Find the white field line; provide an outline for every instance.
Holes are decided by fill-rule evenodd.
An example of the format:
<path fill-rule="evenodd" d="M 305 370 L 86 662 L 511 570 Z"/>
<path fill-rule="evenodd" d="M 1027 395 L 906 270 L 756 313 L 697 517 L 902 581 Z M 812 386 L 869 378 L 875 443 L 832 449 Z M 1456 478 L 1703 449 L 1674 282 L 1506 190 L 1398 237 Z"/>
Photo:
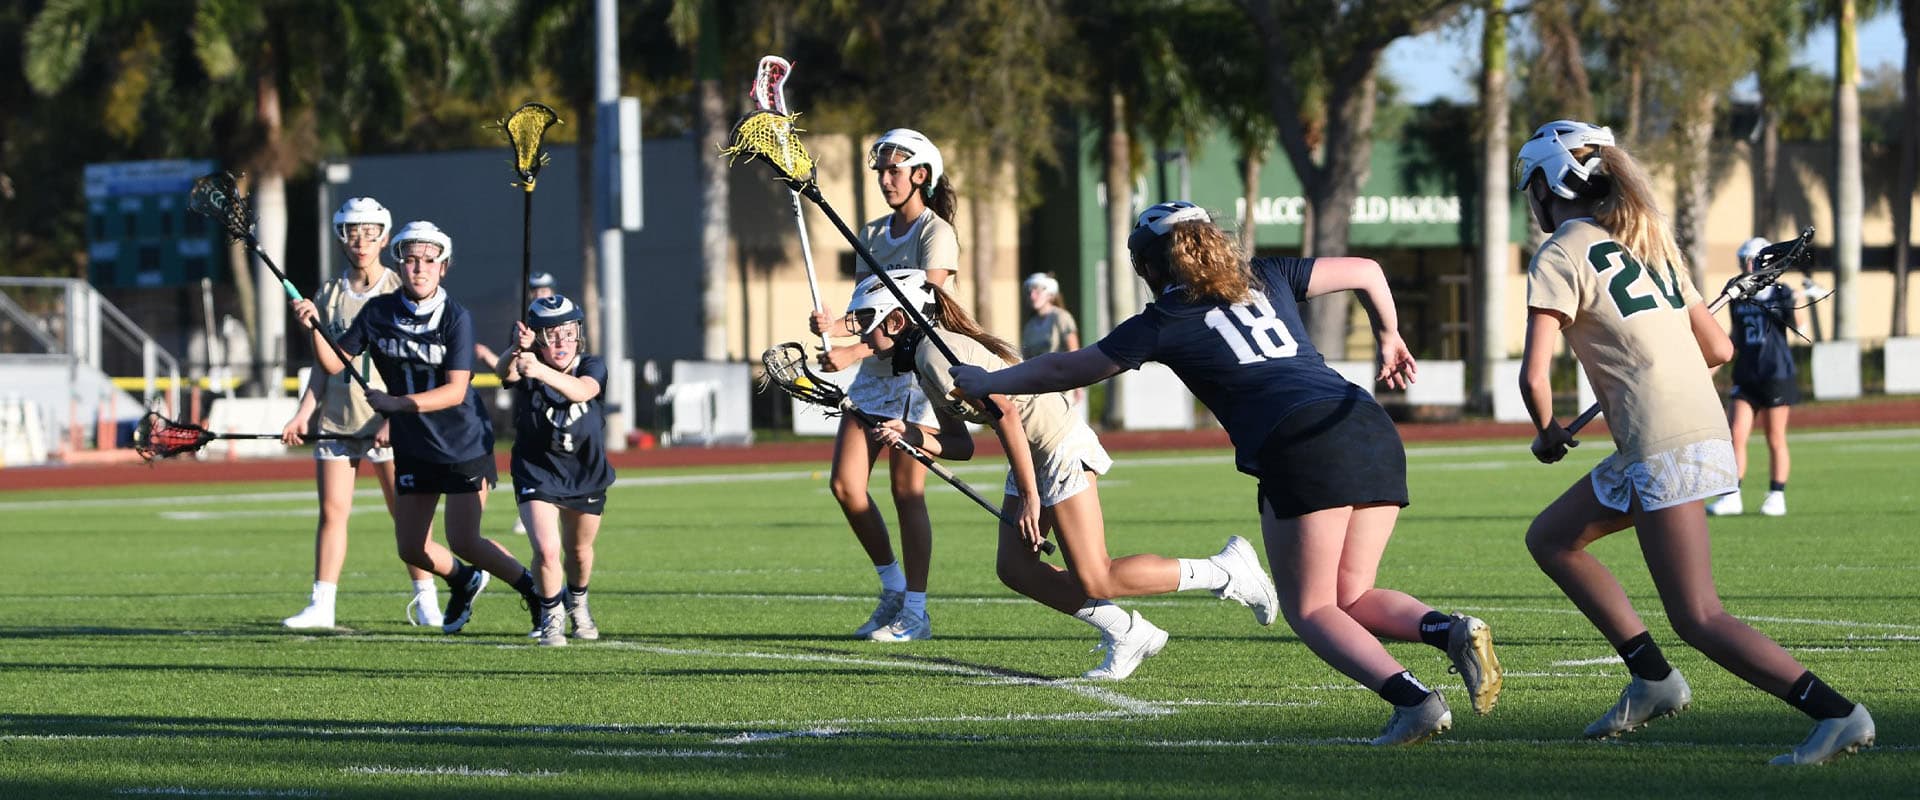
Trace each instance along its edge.
<path fill-rule="evenodd" d="M 414 767 L 371 765 L 369 766 L 353 766 L 342 768 L 343 772 L 355 774 L 382 775 L 405 775 L 471 777 L 516 777 L 541 778 L 561 776 L 566 773 L 546 770 L 516 771 L 504 769 L 480 768 L 465 766 L 436 766 Z"/>
<path fill-rule="evenodd" d="M 571 751 L 574 756 L 588 756 L 634 758 L 692 758 L 737 759 L 775 758 L 785 757 L 785 753 L 773 752 L 746 752 L 735 750 L 701 750 L 678 748 L 674 749 L 582 749 Z"/>
<path fill-rule="evenodd" d="M 1550 662 L 1549 666 L 1561 667 L 1607 665 L 1619 663 L 1620 659 L 1616 656 L 1609 656 L 1605 657 L 1570 660 L 1558 660 Z"/>

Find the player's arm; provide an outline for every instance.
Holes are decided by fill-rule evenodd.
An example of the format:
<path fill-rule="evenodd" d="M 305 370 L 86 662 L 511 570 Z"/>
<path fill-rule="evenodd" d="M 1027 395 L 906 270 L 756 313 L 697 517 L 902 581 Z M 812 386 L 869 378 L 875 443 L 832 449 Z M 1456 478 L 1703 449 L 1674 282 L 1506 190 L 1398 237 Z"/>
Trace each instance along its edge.
<path fill-rule="evenodd" d="M 1368 315 L 1380 352 L 1381 369 L 1376 379 L 1393 389 L 1405 389 L 1417 376 L 1417 364 L 1398 329 L 1397 308 L 1384 272 L 1378 263 L 1371 259 L 1352 257 L 1314 258 L 1305 297 L 1311 298 L 1338 291 L 1353 291 L 1358 295 Z"/>
<path fill-rule="evenodd" d="M 975 455 L 975 443 L 966 421 L 936 406 L 935 414 L 940 426 L 932 438 L 928 438 L 922 426 L 904 423 L 898 420 L 888 420 L 889 425 L 897 423 L 896 431 L 900 432 L 901 439 L 928 454 L 945 460 L 966 461 Z"/>
<path fill-rule="evenodd" d="M 470 370 L 450 370 L 446 373 L 447 379 L 444 384 L 429 390 L 412 394 L 393 397 L 395 401 L 406 403 L 412 407 L 403 410 L 419 413 L 429 413 L 454 407 L 465 402 L 472 375 Z"/>
<path fill-rule="evenodd" d="M 1704 304 L 1697 302 L 1688 307 L 1690 325 L 1695 339 L 1709 368 L 1717 367 L 1730 361 L 1734 355 L 1734 346 L 1726 331 Z"/>
<path fill-rule="evenodd" d="M 965 396 L 975 398 L 997 395 L 1037 394 L 1070 390 L 1090 385 L 1118 374 L 1123 369 L 1095 345 L 1072 351 L 1047 354 L 992 372 L 970 365 L 957 365 L 949 370 L 954 382 Z"/>
<path fill-rule="evenodd" d="M 601 391 L 601 384 L 594 377 L 572 375 L 553 368 L 536 359 L 530 354 L 522 354 L 522 363 L 520 367 L 526 370 L 526 377 L 539 381 L 555 389 L 571 402 L 586 402 L 598 396 Z"/>
<path fill-rule="evenodd" d="M 1537 430 L 1536 438 L 1531 448 L 1536 458 L 1544 463 L 1554 463 L 1564 457 L 1568 448 L 1575 445 L 1571 436 L 1554 417 L 1552 400 L 1551 363 L 1558 339 L 1566 321 L 1558 312 L 1530 306 L 1519 383 L 1524 404 Z"/>
<path fill-rule="evenodd" d="M 1017 408 L 1003 395 L 996 394 L 987 397 L 986 401 L 998 406 L 999 413 L 992 426 L 1005 452 L 1015 484 L 1020 494 L 1019 530 L 1025 540 L 1037 548 L 1044 537 L 1039 521 L 1041 504 L 1031 449 Z"/>
<path fill-rule="evenodd" d="M 346 365 L 328 343 L 321 332 L 319 316 L 317 308 L 310 299 L 302 298 L 290 302 L 297 319 L 309 329 L 309 342 L 315 356 L 315 361 L 328 375 L 337 374 L 345 369 Z M 340 341 L 342 349 L 348 348 L 350 339 L 356 346 L 360 341 L 352 336 L 361 329 L 356 318 L 356 323 Z M 358 355 L 358 352 L 349 351 L 350 355 Z"/>

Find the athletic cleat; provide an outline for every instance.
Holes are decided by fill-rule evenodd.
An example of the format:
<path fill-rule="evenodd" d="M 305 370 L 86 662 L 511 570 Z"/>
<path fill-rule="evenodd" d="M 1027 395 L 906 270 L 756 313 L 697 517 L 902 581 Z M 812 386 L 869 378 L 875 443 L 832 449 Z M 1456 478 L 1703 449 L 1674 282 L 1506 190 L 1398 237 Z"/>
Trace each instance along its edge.
<path fill-rule="evenodd" d="M 1864 705 L 1855 704 L 1852 712 L 1844 717 L 1821 720 L 1803 743 L 1788 753 L 1771 759 L 1769 763 L 1773 765 L 1819 765 L 1829 763 L 1841 756 L 1872 746 L 1876 737 L 1875 723 Z"/>
<path fill-rule="evenodd" d="M 1720 500 L 1707 504 L 1707 513 L 1711 516 L 1737 516 L 1743 514 L 1743 503 L 1739 492 L 1721 496 Z"/>
<path fill-rule="evenodd" d="M 1410 745 L 1422 742 L 1450 729 L 1452 724 L 1451 712 L 1439 691 L 1432 691 L 1423 702 L 1410 706 L 1395 706 L 1393 714 L 1379 736 L 1370 741 L 1376 746 L 1389 746 Z"/>
<path fill-rule="evenodd" d="M 526 638 L 535 639 L 541 638 L 543 634 L 544 618 L 542 604 L 540 600 L 536 598 L 522 595 L 521 599 L 524 607 L 530 613 L 530 631 Z"/>
<path fill-rule="evenodd" d="M 585 640 L 597 640 L 601 636 L 591 614 L 586 596 L 576 596 L 569 593 L 563 597 L 566 607 L 566 612 L 574 638 Z"/>
<path fill-rule="evenodd" d="M 443 618 L 442 631 L 448 634 L 458 633 L 470 619 L 472 611 L 472 602 L 491 580 L 487 572 L 477 567 L 471 567 L 473 573 L 463 586 L 450 586 L 450 594 Z"/>
<path fill-rule="evenodd" d="M 292 629 L 330 629 L 335 627 L 335 617 L 334 608 L 330 605 L 324 606 L 318 603 L 313 603 L 295 615 L 284 619 L 282 624 L 286 627 Z"/>
<path fill-rule="evenodd" d="M 1155 656 L 1163 649 L 1168 639 L 1168 633 L 1143 618 L 1137 610 L 1131 616 L 1131 627 L 1125 632 L 1117 635 L 1103 632 L 1101 644 L 1094 649 L 1106 651 L 1107 655 L 1099 666 L 1083 674 L 1086 679 L 1119 681 L 1129 677 L 1145 659 Z"/>
<path fill-rule="evenodd" d="M 566 614 L 564 610 L 560 608 L 541 609 L 540 622 L 534 633 L 540 646 L 566 646 L 568 642 L 565 634 Z"/>
<path fill-rule="evenodd" d="M 1222 551 L 1209 559 L 1224 570 L 1229 576 L 1227 585 L 1214 591 L 1216 597 L 1233 600 L 1250 608 L 1259 624 L 1266 626 L 1274 622 L 1279 612 L 1276 590 L 1270 577 L 1262 567 L 1257 554 L 1248 540 L 1239 536 L 1231 536 Z"/>
<path fill-rule="evenodd" d="M 880 595 L 878 605 L 868 620 L 854 632 L 853 637 L 857 639 L 868 639 L 875 632 L 893 621 L 904 607 L 905 597 L 904 591 L 891 591 L 883 590 Z"/>
<path fill-rule="evenodd" d="M 444 624 L 444 618 L 438 603 L 436 591 L 415 592 L 406 609 L 406 617 L 409 625 L 440 627 Z"/>
<path fill-rule="evenodd" d="M 1768 516 L 1786 516 L 1787 510 L 1784 492 L 1773 491 L 1767 495 L 1759 509 L 1761 514 Z"/>
<path fill-rule="evenodd" d="M 1469 693 L 1472 710 L 1479 715 L 1487 715 L 1498 701 L 1503 682 L 1503 671 L 1493 648 L 1490 628 L 1481 619 L 1464 615 L 1452 615 L 1447 648 L 1448 655 L 1453 664 L 1450 670 L 1461 676 Z"/>
<path fill-rule="evenodd" d="M 919 612 L 903 607 L 892 622 L 872 632 L 868 638 L 873 641 L 886 642 L 901 642 L 927 639 L 931 638 L 930 617 L 924 612 Z"/>
<path fill-rule="evenodd" d="M 1618 701 L 1608 712 L 1585 729 L 1584 735 L 1589 738 L 1608 738 L 1642 728 L 1657 718 L 1676 715 L 1690 706 L 1691 700 L 1690 686 L 1679 671 L 1675 668 L 1667 678 L 1655 682 L 1635 676 L 1622 692 Z"/>

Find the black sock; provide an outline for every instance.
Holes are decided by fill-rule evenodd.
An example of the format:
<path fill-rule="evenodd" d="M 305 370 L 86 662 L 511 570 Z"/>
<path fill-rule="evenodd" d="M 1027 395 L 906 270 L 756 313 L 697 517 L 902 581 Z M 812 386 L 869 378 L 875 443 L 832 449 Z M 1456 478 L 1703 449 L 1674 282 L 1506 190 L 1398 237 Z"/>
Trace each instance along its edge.
<path fill-rule="evenodd" d="M 1439 611 L 1430 611 L 1421 618 L 1419 628 L 1421 641 L 1444 651 L 1448 645 L 1452 623 L 1452 617 Z"/>
<path fill-rule="evenodd" d="M 563 595 L 563 599 L 566 606 L 569 610 L 574 609 L 580 602 L 584 600 L 587 594 L 588 587 L 584 585 L 576 586 L 568 584 Z"/>
<path fill-rule="evenodd" d="M 571 584 L 567 584 L 566 589 L 567 593 L 576 597 L 582 597 L 586 595 L 589 587 L 585 584 L 576 586 Z"/>
<path fill-rule="evenodd" d="M 1770 491 L 1775 492 L 1784 492 L 1787 484 L 1783 481 L 1771 481 L 1769 487 Z"/>
<path fill-rule="evenodd" d="M 1672 668 L 1663 655 L 1660 649 L 1653 641 L 1649 632 L 1644 632 L 1620 645 L 1617 649 L 1632 674 L 1643 679 L 1656 681 L 1665 679 L 1672 673 Z"/>
<path fill-rule="evenodd" d="M 1425 701 L 1432 692 L 1407 671 L 1403 671 L 1388 679 L 1378 691 L 1379 695 L 1393 705 L 1402 707 L 1417 705 Z"/>
<path fill-rule="evenodd" d="M 456 558 L 453 563 L 453 572 L 444 579 L 448 584 L 450 591 L 458 591 L 463 589 L 472 578 L 474 567 L 462 563 Z"/>
<path fill-rule="evenodd" d="M 562 602 L 562 596 L 560 592 L 553 595 L 554 596 L 541 598 L 540 602 L 543 609 L 551 611 L 559 608 Z"/>
<path fill-rule="evenodd" d="M 529 600 L 539 600 L 536 590 L 534 577 L 531 572 L 523 568 L 521 575 L 513 581 L 513 587 Z"/>
<path fill-rule="evenodd" d="M 1844 717 L 1852 713 L 1855 704 L 1828 686 L 1810 671 L 1806 671 L 1794 682 L 1784 700 L 1797 709 L 1817 720 Z"/>

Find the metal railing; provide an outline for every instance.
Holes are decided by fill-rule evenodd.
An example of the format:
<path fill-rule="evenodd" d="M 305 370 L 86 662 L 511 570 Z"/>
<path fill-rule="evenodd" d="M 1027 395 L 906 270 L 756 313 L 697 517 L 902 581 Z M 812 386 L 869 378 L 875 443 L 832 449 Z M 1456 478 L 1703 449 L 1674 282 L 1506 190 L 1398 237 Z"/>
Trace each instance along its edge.
<path fill-rule="evenodd" d="M 63 356 L 104 373 L 103 347 L 109 339 L 128 350 L 139 353 L 142 378 L 142 401 L 151 404 L 164 390 L 169 408 L 179 409 L 180 370 L 178 360 L 86 281 L 68 278 L 0 277 L 0 316 L 16 325 L 47 355 Z M 33 295 L 32 302 L 22 304 L 12 295 Z M 15 339 L 7 336 L 4 352 L 12 350 Z"/>

